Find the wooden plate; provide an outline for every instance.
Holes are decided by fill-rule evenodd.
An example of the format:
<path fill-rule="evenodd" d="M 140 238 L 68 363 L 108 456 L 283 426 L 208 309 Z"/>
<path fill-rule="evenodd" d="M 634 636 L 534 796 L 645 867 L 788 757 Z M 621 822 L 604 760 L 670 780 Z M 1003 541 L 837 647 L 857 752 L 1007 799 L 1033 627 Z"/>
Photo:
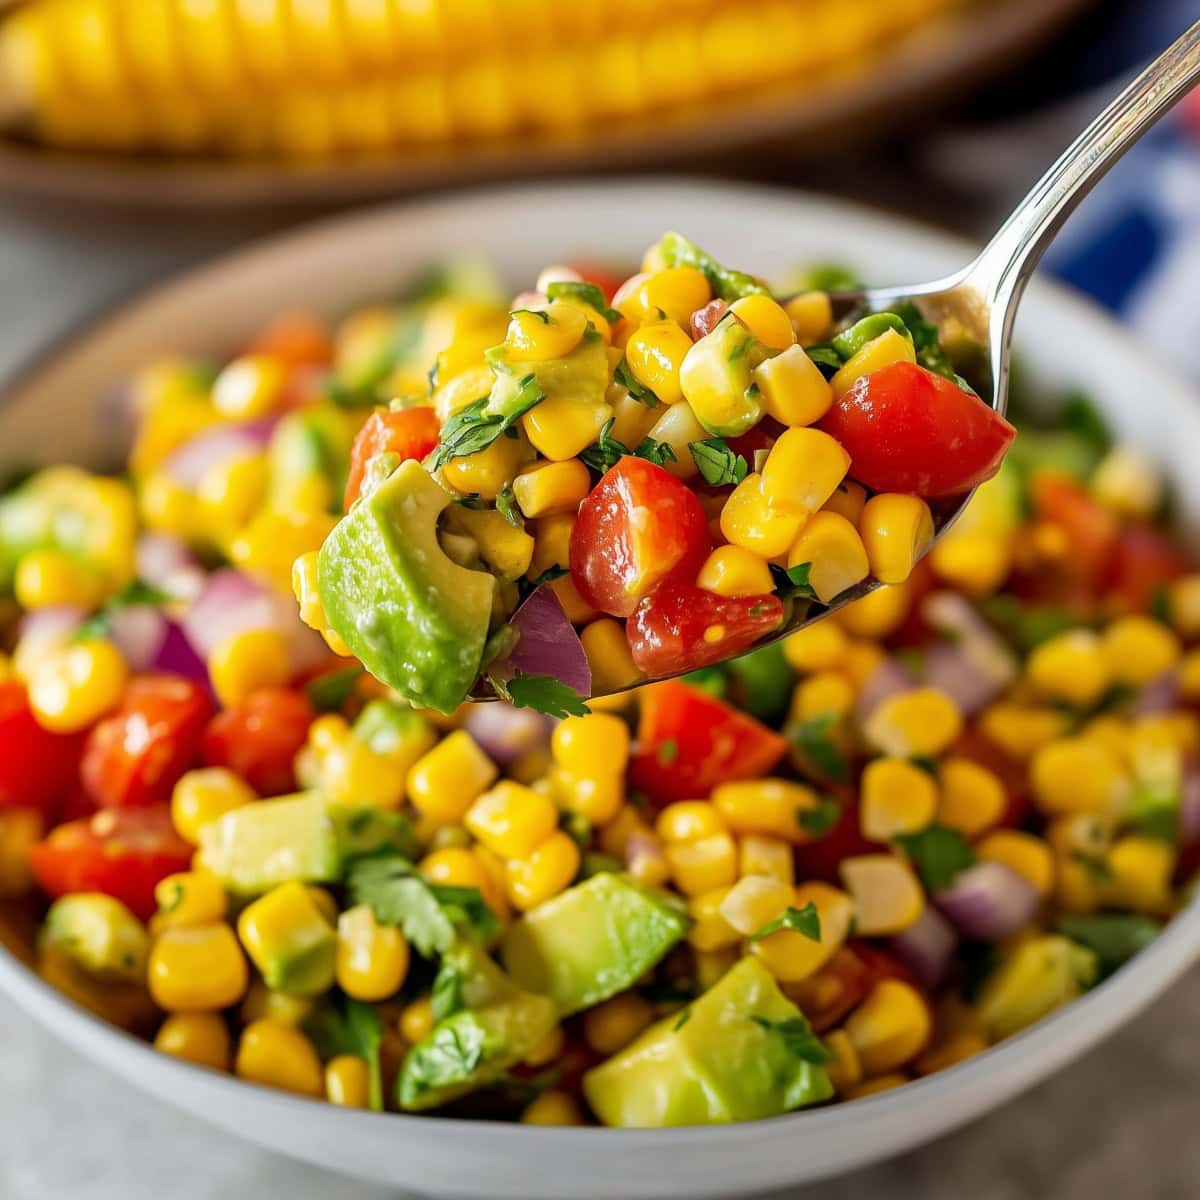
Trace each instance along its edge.
<path fill-rule="evenodd" d="M 753 145 L 777 144 L 788 157 L 811 157 L 835 147 L 878 137 L 920 112 L 976 89 L 1045 42 L 1088 6 L 1092 0 L 993 0 L 904 39 L 895 51 L 875 60 L 868 69 L 814 89 L 774 89 L 756 97 L 602 129 L 577 138 L 521 137 L 486 143 L 460 144 L 395 156 L 324 161 L 307 164 L 196 159 L 162 159 L 67 153 L 0 138 L 0 194 L 28 199 L 176 208 L 207 208 L 296 205 L 321 206 L 483 180 L 652 164 L 714 165 L 713 155 L 729 155 Z"/>

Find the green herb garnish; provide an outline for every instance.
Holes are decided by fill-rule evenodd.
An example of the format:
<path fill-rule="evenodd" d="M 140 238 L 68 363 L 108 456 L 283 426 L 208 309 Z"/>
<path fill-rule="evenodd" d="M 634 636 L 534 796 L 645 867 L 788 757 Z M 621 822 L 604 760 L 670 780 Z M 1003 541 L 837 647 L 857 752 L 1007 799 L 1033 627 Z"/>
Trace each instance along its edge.
<path fill-rule="evenodd" d="M 724 439 L 720 437 L 689 443 L 689 451 L 704 481 L 713 486 L 736 485 L 742 483 L 749 471 L 749 467 L 745 457 L 732 450 Z"/>
<path fill-rule="evenodd" d="M 518 708 L 528 708 L 554 717 L 563 718 L 569 715 L 580 716 L 589 715 L 591 711 L 579 693 L 559 680 L 549 675 L 529 675 L 519 672 L 506 682 L 489 675 L 489 681 L 498 697 Z"/>
<path fill-rule="evenodd" d="M 622 319 L 623 314 L 608 304 L 601 289 L 593 283 L 577 281 L 557 281 L 549 284 L 546 290 L 547 298 L 552 301 L 563 299 L 576 301 L 590 307 L 603 316 L 609 323 L 614 324 Z"/>
<path fill-rule="evenodd" d="M 814 942 L 819 942 L 821 937 L 820 916 L 814 904 L 810 901 L 803 908 L 789 907 L 778 917 L 768 922 L 750 936 L 750 941 L 756 942 L 782 930 L 790 930 L 800 933 Z"/>
<path fill-rule="evenodd" d="M 959 831 L 948 827 L 934 824 L 916 833 L 897 835 L 894 840 L 907 854 L 913 862 L 928 892 L 934 893 L 949 887 L 959 872 L 973 865 L 976 861 L 975 853 Z"/>

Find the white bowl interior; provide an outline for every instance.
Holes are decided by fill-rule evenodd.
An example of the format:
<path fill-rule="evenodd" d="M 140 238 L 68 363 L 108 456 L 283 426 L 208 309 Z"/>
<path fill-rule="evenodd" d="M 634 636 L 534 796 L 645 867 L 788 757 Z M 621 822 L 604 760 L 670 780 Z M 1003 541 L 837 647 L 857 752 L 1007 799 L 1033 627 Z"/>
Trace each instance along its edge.
<path fill-rule="evenodd" d="M 967 244 L 874 211 L 783 191 L 694 181 L 636 180 L 491 190 L 327 221 L 220 260 L 144 296 L 89 327 L 78 339 L 25 375 L 0 403 L 0 467 L 58 461 L 103 462 L 119 452 L 119 430 L 100 399 L 141 363 L 167 352 L 218 356 L 238 346 L 252 329 L 283 307 L 306 306 L 335 316 L 362 302 L 390 295 L 425 266 L 453 254 L 476 253 L 493 260 L 515 288 L 529 285 L 542 265 L 578 255 L 630 263 L 667 228 L 677 228 L 736 266 L 778 279 L 797 263 L 843 261 L 879 285 L 937 277 L 966 262 L 972 250 Z M 743 1126 L 673 1131 L 555 1130 L 352 1112 L 269 1092 L 171 1060 L 85 1014 L 0 950 L 0 988 L 83 1052 L 161 1097 L 265 1146 L 350 1174 L 434 1196 L 566 1200 L 612 1197 L 726 1197 L 819 1178 L 914 1146 L 985 1112 L 1051 1073 L 1135 1015 L 1200 955 L 1200 914 L 1193 905 L 1135 963 L 1067 1009 L 974 1060 L 900 1090 L 828 1109 Z M 1193 470 L 1193 448 L 1200 444 L 1200 414 L 1191 391 L 1137 348 L 1109 318 L 1060 288 L 1038 282 L 1029 290 L 1017 334 L 1034 382 L 1047 393 L 1080 386 L 1090 392 L 1120 437 L 1150 452 L 1174 481 L 1181 536 L 1200 549 L 1200 474 Z"/>

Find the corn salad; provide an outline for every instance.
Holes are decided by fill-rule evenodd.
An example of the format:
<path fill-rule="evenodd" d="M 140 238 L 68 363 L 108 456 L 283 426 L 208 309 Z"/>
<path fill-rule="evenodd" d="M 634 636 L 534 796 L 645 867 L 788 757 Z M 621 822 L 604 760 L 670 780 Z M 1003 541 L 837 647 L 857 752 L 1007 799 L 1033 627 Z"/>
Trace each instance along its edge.
<path fill-rule="evenodd" d="M 0 584 L 6 596 L 0 676 L 0 897 L 40 920 L 35 969 L 79 1004 L 185 1062 L 347 1107 L 507 1119 L 541 1125 L 669 1126 L 747 1120 L 877 1093 L 962 1062 L 1062 1007 L 1136 956 L 1179 908 L 1200 852 L 1196 762 L 1200 731 L 1200 576 L 1159 524 L 1163 480 L 1073 399 L 1069 432 L 1024 428 L 1003 466 L 929 555 L 826 621 L 742 656 L 574 713 L 468 702 L 447 713 L 413 705 L 366 673 L 322 620 L 321 581 L 314 559 L 350 492 L 379 486 L 378 455 L 434 452 L 447 414 L 475 396 L 483 349 L 502 342 L 511 351 L 591 325 L 609 378 L 609 332 L 622 329 L 624 377 L 660 398 L 651 408 L 609 381 L 625 445 L 691 404 L 662 363 L 694 352 L 680 321 L 710 302 L 705 272 L 654 265 L 618 302 L 651 318 L 586 316 L 575 299 L 505 306 L 478 267 L 454 266 L 406 304 L 359 310 L 333 330 L 297 314 L 274 321 L 223 368 L 173 361 L 149 365 L 128 388 L 137 431 L 126 477 L 49 467 L 0 498 Z M 508 478 L 474 463 L 459 482 L 489 502 L 449 510 L 443 553 L 507 564 L 511 581 L 567 562 L 575 510 L 593 485 L 590 466 L 566 445 L 560 457 L 529 458 L 513 483 L 514 523 L 491 504 Z M 829 565 L 825 547 L 850 534 L 869 559 L 863 516 L 885 500 L 911 548 L 913 493 L 872 494 L 813 461 L 803 488 L 769 519 L 792 530 L 773 557 Z M 784 313 L 755 291 L 738 334 L 795 359 L 832 330 L 816 292 Z M 736 600 L 775 579 L 761 549 L 715 538 L 695 567 L 697 589 Z M 588 613 L 561 574 L 557 603 L 574 607 L 597 678 L 635 681 L 638 667 L 618 617 Z M 781 420 L 754 486 L 774 486 L 776 450 L 815 427 Z M 435 367 L 434 407 L 373 408 L 380 393 L 424 399 Z M 700 491 L 717 525 L 738 492 Z M 835 370 L 894 333 L 891 323 Z"/>

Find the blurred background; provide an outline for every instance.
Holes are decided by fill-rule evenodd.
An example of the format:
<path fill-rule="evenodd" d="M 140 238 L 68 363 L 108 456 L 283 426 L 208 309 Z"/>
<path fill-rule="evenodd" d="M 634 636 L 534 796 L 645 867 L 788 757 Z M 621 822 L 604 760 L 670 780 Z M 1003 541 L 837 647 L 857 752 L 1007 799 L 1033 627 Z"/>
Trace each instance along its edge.
<path fill-rule="evenodd" d="M 327 211 L 493 181 L 643 171 L 720 175 L 844 195 L 982 239 L 1095 111 L 1139 67 L 1200 16 L 1197 0 L 307 0 L 0 0 L 0 377 L 104 304 L 183 265 Z M 1188 1024 L 1200 987 L 1192 978 L 1121 1035 L 1045 1086 L 963 1132 L 903 1159 L 820 1188 L 825 1200 L 859 1200 L 885 1188 L 896 1197 L 1088 1197 L 1099 1191 L 1158 1198 L 1196 1196 L 1188 1109 L 1200 1061 Z M 10 1199 L 167 1194 L 180 1200 L 231 1195 L 371 1199 L 382 1194 L 268 1156 L 158 1106 L 76 1058 L 6 1005 L 0 1008 L 0 1060 L 11 1086 L 0 1091 L 0 1195 Z M 1200 94 L 1125 159 L 1065 229 L 1045 266 L 1117 313 L 1148 346 L 1200 380 Z"/>

